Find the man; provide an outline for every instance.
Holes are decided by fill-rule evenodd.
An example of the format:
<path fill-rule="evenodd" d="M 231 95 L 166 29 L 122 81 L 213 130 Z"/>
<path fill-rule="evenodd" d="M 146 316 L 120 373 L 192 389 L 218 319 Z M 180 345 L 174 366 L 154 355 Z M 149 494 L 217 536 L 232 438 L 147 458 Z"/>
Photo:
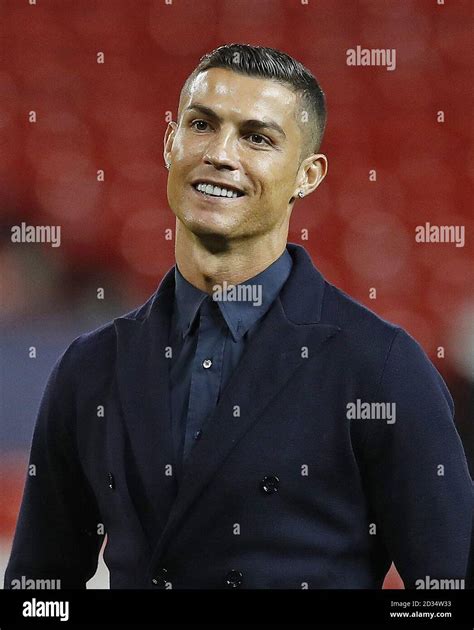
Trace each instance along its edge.
<path fill-rule="evenodd" d="M 37 474 L 28 478 L 4 586 L 21 577 L 60 579 L 62 587 L 82 588 L 94 573 L 105 529 L 108 539 L 104 557 L 110 570 L 111 588 L 380 588 L 392 560 L 408 588 L 425 579 L 466 580 L 472 528 L 472 485 L 462 447 L 453 423 L 453 402 L 446 385 L 419 345 L 402 329 L 383 320 L 324 280 L 303 248 L 286 242 L 294 201 L 313 192 L 325 177 L 328 159 L 318 152 L 325 124 L 325 98 L 314 77 L 290 56 L 272 49 L 235 44 L 221 47 L 202 58 L 182 89 L 177 118 L 166 130 L 164 157 L 169 168 L 168 201 L 176 217 L 176 266 L 167 273 L 154 296 L 143 307 L 75 340 L 55 366 L 42 403 L 34 435 L 30 460 Z"/>

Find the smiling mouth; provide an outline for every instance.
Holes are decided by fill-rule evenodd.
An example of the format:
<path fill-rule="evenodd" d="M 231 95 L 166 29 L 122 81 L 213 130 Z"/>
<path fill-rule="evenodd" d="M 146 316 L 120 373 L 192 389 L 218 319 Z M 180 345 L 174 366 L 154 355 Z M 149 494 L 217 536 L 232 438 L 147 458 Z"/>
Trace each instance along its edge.
<path fill-rule="evenodd" d="M 216 186 L 210 184 L 200 183 L 192 184 L 193 188 L 199 193 L 206 197 L 218 199 L 222 199 L 226 200 L 231 199 L 235 199 L 244 196 L 243 192 L 234 190 L 234 189 Z"/>

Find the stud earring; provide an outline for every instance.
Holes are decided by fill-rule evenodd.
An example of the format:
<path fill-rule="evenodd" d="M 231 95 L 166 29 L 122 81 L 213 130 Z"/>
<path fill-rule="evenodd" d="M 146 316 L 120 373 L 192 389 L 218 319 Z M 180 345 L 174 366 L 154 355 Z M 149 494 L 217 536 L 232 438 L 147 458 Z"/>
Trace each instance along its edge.
<path fill-rule="evenodd" d="M 301 198 L 305 197 L 304 196 L 303 190 L 302 192 L 301 189 L 298 193 L 298 196 Z"/>
<path fill-rule="evenodd" d="M 168 162 L 166 162 L 165 166 L 169 171 L 170 167 L 170 163 Z"/>

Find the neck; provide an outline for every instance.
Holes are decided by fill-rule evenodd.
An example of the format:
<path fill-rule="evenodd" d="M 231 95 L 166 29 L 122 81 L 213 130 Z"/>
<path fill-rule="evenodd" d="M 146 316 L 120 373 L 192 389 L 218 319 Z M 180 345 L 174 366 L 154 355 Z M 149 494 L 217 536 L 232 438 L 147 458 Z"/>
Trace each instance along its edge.
<path fill-rule="evenodd" d="M 199 237 L 187 230 L 178 219 L 176 225 L 176 241 L 175 252 L 176 262 L 183 277 L 194 286 L 210 294 L 215 285 L 222 285 L 224 281 L 233 285 L 241 283 L 257 275 L 278 259 L 285 249 L 287 240 L 287 233 L 260 235 L 253 239 L 227 240 Z"/>

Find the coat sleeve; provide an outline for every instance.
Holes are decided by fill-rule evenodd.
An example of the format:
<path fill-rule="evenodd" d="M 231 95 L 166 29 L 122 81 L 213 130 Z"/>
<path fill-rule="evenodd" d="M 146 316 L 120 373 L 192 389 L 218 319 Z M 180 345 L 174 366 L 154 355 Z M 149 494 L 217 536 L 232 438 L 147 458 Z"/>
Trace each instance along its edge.
<path fill-rule="evenodd" d="M 70 377 L 74 363 L 70 358 L 72 345 L 53 367 L 42 399 L 34 430 L 26 480 L 10 558 L 5 575 L 4 588 L 18 588 L 16 580 L 29 579 L 43 579 L 60 580 L 60 588 L 86 588 L 86 583 L 95 573 L 100 549 L 104 535 L 97 535 L 97 524 L 100 520 L 94 496 L 80 465 L 75 438 L 75 411 L 73 386 Z"/>
<path fill-rule="evenodd" d="M 367 424 L 364 454 L 364 464 L 369 501 L 376 517 L 377 529 L 407 588 L 424 588 L 418 580 L 464 580 L 464 588 L 470 588 L 471 541 L 473 522 L 473 486 L 462 445 L 454 424 L 454 406 L 452 398 L 441 376 L 417 342 L 402 329 L 398 329 L 392 341 L 380 381 L 376 402 L 395 403 L 395 422 L 390 424 L 383 420 L 361 420 Z"/>

